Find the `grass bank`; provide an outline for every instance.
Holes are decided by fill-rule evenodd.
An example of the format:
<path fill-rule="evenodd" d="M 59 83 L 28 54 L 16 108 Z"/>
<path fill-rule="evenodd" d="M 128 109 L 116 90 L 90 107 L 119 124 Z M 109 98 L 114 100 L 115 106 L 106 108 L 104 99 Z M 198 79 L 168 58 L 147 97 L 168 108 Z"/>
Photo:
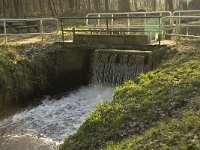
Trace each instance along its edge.
<path fill-rule="evenodd" d="M 75 134 L 65 139 L 64 143 L 60 148 L 60 150 L 83 150 L 106 149 L 110 150 L 131 149 L 200 149 L 200 85 L 200 59 L 199 42 L 184 42 L 172 50 L 169 49 L 162 63 L 154 70 L 146 74 L 141 74 L 138 78 L 138 84 L 131 81 L 126 82 L 125 84 L 117 88 L 112 103 L 101 102 L 94 113 L 87 119 Z"/>
<path fill-rule="evenodd" d="M 54 66 L 54 62 L 50 54 L 45 50 L 50 48 L 37 45 L 10 45 L 8 44 L 0 46 L 0 105 L 1 111 L 9 106 L 18 104 L 22 104 L 26 103 L 30 101 L 34 98 L 36 98 L 48 93 L 51 89 L 50 90 L 53 78 L 55 73 L 53 71 L 55 70 Z"/>

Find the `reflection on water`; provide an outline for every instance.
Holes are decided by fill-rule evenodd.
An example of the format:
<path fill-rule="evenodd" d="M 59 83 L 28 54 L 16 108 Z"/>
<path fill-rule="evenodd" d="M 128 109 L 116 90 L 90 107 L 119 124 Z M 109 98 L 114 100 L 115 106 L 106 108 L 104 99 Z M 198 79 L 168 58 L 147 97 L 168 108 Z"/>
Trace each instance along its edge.
<path fill-rule="evenodd" d="M 59 100 L 47 98 L 43 101 L 41 105 L 30 109 L 25 110 L 8 118 L 1 121 L 0 124 L 0 150 L 21 150 L 23 149 L 28 150 L 47 150 L 56 149 L 56 145 L 60 144 L 64 137 L 75 133 L 80 126 L 89 115 L 99 102 L 100 100 L 104 100 L 108 101 L 112 100 L 112 96 L 115 91 L 111 88 L 100 87 L 92 86 L 83 87 L 78 90 L 73 92 L 67 96 L 63 97 Z"/>

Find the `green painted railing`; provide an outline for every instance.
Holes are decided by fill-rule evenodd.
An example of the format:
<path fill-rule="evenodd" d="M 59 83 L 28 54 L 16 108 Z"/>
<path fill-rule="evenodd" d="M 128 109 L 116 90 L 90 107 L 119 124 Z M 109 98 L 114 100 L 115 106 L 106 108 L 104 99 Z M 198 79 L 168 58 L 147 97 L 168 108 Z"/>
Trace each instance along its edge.
<path fill-rule="evenodd" d="M 65 38 L 66 32 L 71 32 L 72 36 L 78 33 L 85 34 L 109 34 L 111 35 L 117 33 L 117 32 L 125 34 L 129 34 L 136 33 L 134 34 L 140 33 L 144 34 L 151 33 L 158 33 L 159 46 L 160 44 L 162 32 L 162 24 L 161 26 L 162 21 L 161 20 L 162 16 L 107 16 L 95 17 L 91 16 L 89 17 L 64 17 L 60 18 L 62 37 L 62 42 L 65 42 Z M 103 23 L 103 25 L 98 25 L 94 22 L 99 22 L 100 19 Z M 112 22 L 117 22 L 117 20 L 122 22 L 121 25 L 119 25 Z M 90 20 L 93 24 L 87 24 Z M 141 22 L 142 19 L 142 25 L 137 22 Z M 149 25 L 148 22 L 152 22 Z"/>

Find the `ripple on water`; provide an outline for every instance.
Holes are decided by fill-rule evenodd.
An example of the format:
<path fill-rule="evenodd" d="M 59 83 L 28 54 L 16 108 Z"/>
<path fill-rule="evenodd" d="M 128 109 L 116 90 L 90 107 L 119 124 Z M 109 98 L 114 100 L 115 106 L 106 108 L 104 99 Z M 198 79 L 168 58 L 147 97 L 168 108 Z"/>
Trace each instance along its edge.
<path fill-rule="evenodd" d="M 41 105 L 30 109 L 25 110 L 8 118 L 1 121 L 0 124 L 0 150 L 12 150 L 13 148 L 16 150 L 22 148 L 28 150 L 36 149 L 39 150 L 47 150 L 56 149 L 56 145 L 62 141 L 64 137 L 75 133 L 80 126 L 89 115 L 91 111 L 95 109 L 100 100 L 104 100 L 108 101 L 112 100 L 112 96 L 114 92 L 113 88 L 109 88 L 93 86 L 86 86 L 88 87 L 83 87 L 62 98 L 58 100 L 47 98 L 43 101 Z"/>

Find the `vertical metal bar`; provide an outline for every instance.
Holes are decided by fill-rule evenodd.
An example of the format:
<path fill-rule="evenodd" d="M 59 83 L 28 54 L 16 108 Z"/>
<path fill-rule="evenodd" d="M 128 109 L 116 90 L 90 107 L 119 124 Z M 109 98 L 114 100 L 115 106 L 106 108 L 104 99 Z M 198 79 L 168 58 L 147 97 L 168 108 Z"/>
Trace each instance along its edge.
<path fill-rule="evenodd" d="M 64 44 L 64 31 L 63 20 L 61 18 L 60 22 L 61 20 L 61 27 L 62 37 L 62 41 Z"/>
<path fill-rule="evenodd" d="M 5 38 L 5 42 L 6 44 L 8 39 L 7 38 L 7 33 L 6 29 L 7 31 L 6 26 L 6 21 L 4 19 L 3 23 L 4 27 L 4 34 Z"/>
<path fill-rule="evenodd" d="M 44 20 L 40 19 L 40 27 L 41 31 L 42 43 L 43 46 L 44 42 L 44 33 L 43 35 L 44 31 L 43 26 L 43 21 Z"/>
<path fill-rule="evenodd" d="M 114 25 L 114 14 L 111 15 L 112 18 L 111 22 L 112 28 Z"/>
<path fill-rule="evenodd" d="M 87 15 L 86 24 L 87 27 L 89 24 L 89 18 L 88 20 L 89 16 L 90 15 Z"/>
<path fill-rule="evenodd" d="M 55 41 L 58 42 L 59 37 L 58 39 L 59 26 L 59 22 L 58 19 L 55 19 L 56 23 L 56 32 L 54 32 L 55 37 Z"/>
<path fill-rule="evenodd" d="M 111 23 L 112 29 L 114 29 L 114 14 L 111 15 L 112 18 Z M 114 32 L 111 33 L 114 34 Z"/>
<path fill-rule="evenodd" d="M 106 25 L 107 29 L 106 27 L 107 33 L 108 35 L 109 27 L 109 22 L 107 17 L 106 19 Z"/>
<path fill-rule="evenodd" d="M 181 23 L 181 19 L 179 16 L 179 19 L 178 23 L 179 21 L 179 26 Z M 180 16 L 181 16 L 181 12 L 179 12 L 179 15 Z"/>
<path fill-rule="evenodd" d="M 74 42 L 74 38 L 76 33 L 75 27 L 73 27 L 72 30 L 73 33 L 72 34 L 73 37 L 72 38 Z"/>
<path fill-rule="evenodd" d="M 162 18 L 162 22 L 161 20 L 162 24 L 162 30 L 163 28 L 162 34 L 162 38 L 165 39 L 166 35 L 165 37 L 166 32 L 165 19 L 166 18 Z"/>
<path fill-rule="evenodd" d="M 178 22 L 180 18 L 181 17 L 178 18 L 177 16 L 176 21 L 176 46 L 178 43 L 178 25 L 179 23 Z"/>
<path fill-rule="evenodd" d="M 128 30 L 130 30 L 130 23 L 131 25 L 130 18 L 130 14 L 127 14 L 128 20 Z M 131 32 L 128 32 L 128 36 L 130 33 Z"/>
<path fill-rule="evenodd" d="M 100 19 L 99 18 L 101 17 L 99 13 L 98 16 L 98 26 L 100 26 Z"/>
<path fill-rule="evenodd" d="M 161 44 L 161 17 L 159 17 L 159 37 L 158 35 L 159 43 L 159 47 Z"/>
<path fill-rule="evenodd" d="M 147 20 L 146 16 L 147 18 L 147 13 L 145 11 L 144 15 L 145 19 L 144 17 L 144 32 L 147 28 L 148 31 L 147 26 Z M 152 33 L 146 32 L 145 31 L 145 36 L 146 34 L 149 38 L 149 42 L 150 40 L 150 34 Z"/>

